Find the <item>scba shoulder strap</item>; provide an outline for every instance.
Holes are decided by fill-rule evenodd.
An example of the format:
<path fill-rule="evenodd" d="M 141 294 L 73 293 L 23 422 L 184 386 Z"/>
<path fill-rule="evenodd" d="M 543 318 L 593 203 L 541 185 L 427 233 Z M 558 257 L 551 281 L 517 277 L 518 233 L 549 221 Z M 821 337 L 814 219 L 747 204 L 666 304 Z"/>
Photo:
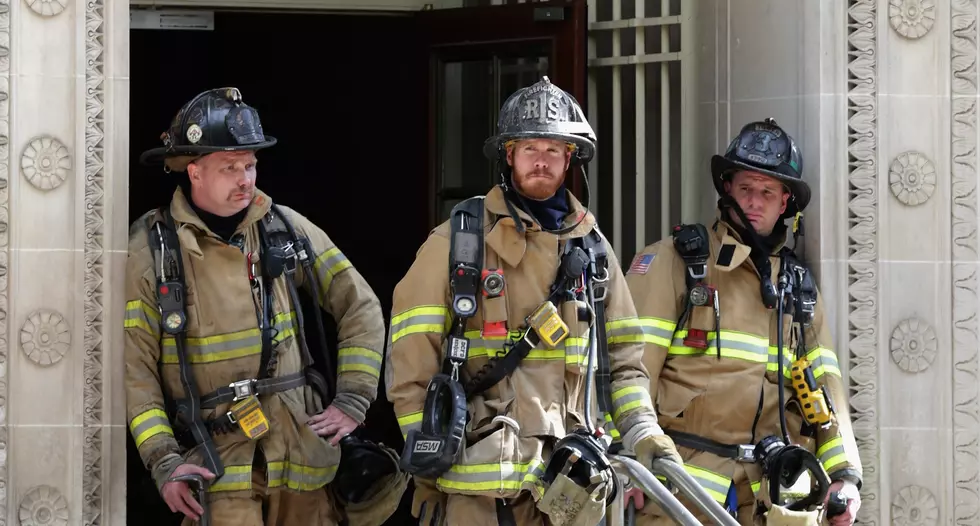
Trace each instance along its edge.
<path fill-rule="evenodd" d="M 186 346 L 186 293 L 184 283 L 183 261 L 175 224 L 168 208 L 163 208 L 150 216 L 148 232 L 149 244 L 154 255 L 154 270 L 156 277 L 156 293 L 158 308 L 161 315 L 161 330 L 174 338 L 177 352 L 180 378 L 186 397 L 172 402 L 175 406 L 175 420 L 189 428 L 195 443 L 202 445 L 203 460 L 206 468 L 220 478 L 224 473 L 224 467 L 211 436 L 202 419 L 200 401 L 194 375 L 190 369 Z"/>
<path fill-rule="evenodd" d="M 212 440 L 212 434 L 228 432 L 234 428 L 234 422 L 227 413 L 205 423 L 201 416 L 201 409 L 210 409 L 245 397 L 289 390 L 309 384 L 319 393 L 326 406 L 333 397 L 332 384 L 312 367 L 313 361 L 305 337 L 303 316 L 294 279 L 295 272 L 300 268 L 314 293 L 319 298 L 318 283 L 312 274 L 312 251 L 307 239 L 298 237 L 291 224 L 279 208 L 274 206 L 258 224 L 261 248 L 259 256 L 263 272 L 261 276 L 252 276 L 267 291 L 271 291 L 271 282 L 285 273 L 288 277 L 287 285 L 297 320 L 297 338 L 301 349 L 304 372 L 272 378 L 276 363 L 272 350 L 275 333 L 273 316 L 272 293 L 262 294 L 260 329 L 262 340 L 260 367 L 256 378 L 243 380 L 204 395 L 197 390 L 186 349 L 187 324 L 185 275 L 177 227 L 167 206 L 147 215 L 149 241 L 154 257 L 154 270 L 157 281 L 157 302 L 164 332 L 172 336 L 176 344 L 181 381 L 186 395 L 183 399 L 171 400 L 166 394 L 168 411 L 177 423 L 187 427 L 194 444 L 203 444 L 206 467 L 220 476 L 223 469 Z M 317 316 L 321 348 L 326 350 L 322 320 Z M 327 355 L 328 372 L 334 370 Z"/>

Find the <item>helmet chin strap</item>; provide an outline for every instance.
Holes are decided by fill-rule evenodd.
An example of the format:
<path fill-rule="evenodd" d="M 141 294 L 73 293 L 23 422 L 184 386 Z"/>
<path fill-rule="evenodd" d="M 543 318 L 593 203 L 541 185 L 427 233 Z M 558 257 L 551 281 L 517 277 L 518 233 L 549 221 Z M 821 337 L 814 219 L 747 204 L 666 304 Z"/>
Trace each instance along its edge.
<path fill-rule="evenodd" d="M 500 185 L 506 196 L 515 196 L 520 202 L 524 211 L 546 232 L 560 236 L 569 233 L 578 227 L 587 215 L 590 196 L 590 191 L 587 174 L 583 165 L 578 165 L 577 170 L 573 171 L 573 177 L 575 171 L 581 171 L 585 194 L 582 204 L 585 211 L 573 225 L 557 230 L 544 229 L 543 223 L 533 214 L 525 196 L 519 191 L 513 181 L 513 171 L 506 161 L 504 156 L 500 156 L 499 160 L 501 180 Z M 505 201 L 509 214 L 515 223 L 518 233 L 523 233 L 525 229 L 523 222 L 520 218 L 519 214 L 510 199 L 508 197 Z"/>

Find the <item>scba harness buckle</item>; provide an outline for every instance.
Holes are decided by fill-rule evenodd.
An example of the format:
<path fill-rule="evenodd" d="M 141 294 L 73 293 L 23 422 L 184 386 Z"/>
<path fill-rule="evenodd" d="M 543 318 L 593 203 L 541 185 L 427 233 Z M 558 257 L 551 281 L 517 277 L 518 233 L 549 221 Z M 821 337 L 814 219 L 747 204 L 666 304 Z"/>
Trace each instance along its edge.
<path fill-rule="evenodd" d="M 429 383 L 423 412 L 422 429 L 409 431 L 400 464 L 401 469 L 415 476 L 426 478 L 437 478 L 448 470 L 456 461 L 461 451 L 467 416 L 466 395 L 461 385 L 447 374 L 437 374 Z"/>

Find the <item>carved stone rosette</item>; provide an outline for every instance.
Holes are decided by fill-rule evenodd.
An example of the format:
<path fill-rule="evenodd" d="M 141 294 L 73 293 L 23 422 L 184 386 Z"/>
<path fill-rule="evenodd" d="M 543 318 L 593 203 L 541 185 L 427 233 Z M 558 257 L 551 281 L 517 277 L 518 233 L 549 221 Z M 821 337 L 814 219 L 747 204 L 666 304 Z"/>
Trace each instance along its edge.
<path fill-rule="evenodd" d="M 900 154 L 893 160 L 890 166 L 889 177 L 890 188 L 894 196 L 905 205 L 916 206 L 925 202 L 934 194 L 936 187 L 936 173 L 934 164 L 922 153 L 914 151 L 908 151 Z"/>
<path fill-rule="evenodd" d="M 22 327 L 20 340 L 23 352 L 35 363 L 42 366 L 52 365 L 60 361 L 68 351 L 71 339 L 70 328 L 63 316 L 59 313 L 48 309 L 39 309 L 30 314 Z"/>
<path fill-rule="evenodd" d="M 939 525 L 940 513 L 936 499 L 928 489 L 920 486 L 911 485 L 900 489 L 892 498 L 891 511 L 892 524 L 896 526 L 935 526 Z"/>
<path fill-rule="evenodd" d="M 42 136 L 31 140 L 23 152 L 21 166 L 23 175 L 32 185 L 40 190 L 48 191 L 58 187 L 64 182 L 70 172 L 72 165 L 70 153 L 66 146 L 54 137 Z"/>
<path fill-rule="evenodd" d="M 908 39 L 918 39 L 928 33 L 934 25 L 936 17 L 935 1 L 931 0 L 889 0 L 889 19 L 891 27 L 899 34 Z"/>
<path fill-rule="evenodd" d="M 29 490 L 21 500 L 18 517 L 21 526 L 69 526 L 69 512 L 67 502 L 62 493 L 52 486 L 40 485 Z"/>
<path fill-rule="evenodd" d="M 67 5 L 67 0 L 24 0 L 33 12 L 45 17 L 52 17 L 59 14 L 64 11 Z"/>
<path fill-rule="evenodd" d="M 912 317 L 901 321 L 892 331 L 890 343 L 890 350 L 893 361 L 903 370 L 907 372 L 916 373 L 923 371 L 933 364 L 938 350 L 938 339 L 932 326 L 922 319 Z"/>

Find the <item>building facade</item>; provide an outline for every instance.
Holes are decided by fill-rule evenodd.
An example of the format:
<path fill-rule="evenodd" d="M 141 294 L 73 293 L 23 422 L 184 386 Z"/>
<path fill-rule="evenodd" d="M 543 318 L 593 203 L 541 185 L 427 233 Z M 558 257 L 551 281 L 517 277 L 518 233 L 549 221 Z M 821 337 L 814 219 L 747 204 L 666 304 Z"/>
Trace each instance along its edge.
<path fill-rule="evenodd" d="M 600 0 L 590 3 L 587 49 L 570 51 L 588 54 L 588 111 L 600 138 L 598 169 L 591 172 L 594 206 L 621 259 L 662 236 L 675 221 L 712 220 L 715 198 L 708 176 L 709 155 L 723 149 L 744 122 L 772 116 L 801 142 L 805 158 L 804 175 L 816 194 L 806 214 L 806 258 L 817 273 L 847 384 L 865 475 L 861 524 L 980 524 L 980 351 L 978 253 L 978 4 L 975 0 Z M 121 0 L 0 0 L 0 524 L 96 526 L 126 523 L 126 423 L 122 352 L 123 288 L 129 217 L 129 112 L 132 105 L 149 103 L 130 91 L 130 9 L 142 5 L 400 11 L 461 8 L 463 2 L 400 0 Z"/>

